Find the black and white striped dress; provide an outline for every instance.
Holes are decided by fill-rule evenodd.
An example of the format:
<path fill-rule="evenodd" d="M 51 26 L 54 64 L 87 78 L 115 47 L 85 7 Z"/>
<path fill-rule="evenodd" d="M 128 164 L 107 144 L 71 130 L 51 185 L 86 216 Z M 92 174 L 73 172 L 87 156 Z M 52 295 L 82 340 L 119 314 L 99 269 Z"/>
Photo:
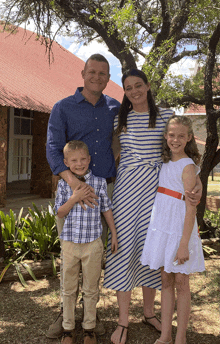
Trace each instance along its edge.
<path fill-rule="evenodd" d="M 149 116 L 148 112 L 140 113 L 132 111 L 128 114 L 127 123 L 127 133 L 122 132 L 119 137 L 121 145 L 121 155 L 113 196 L 113 214 L 116 227 L 119 247 L 117 254 L 111 254 L 111 235 L 109 235 L 107 252 L 107 256 L 104 281 L 104 287 L 115 290 L 126 291 L 132 290 L 135 286 L 144 286 L 161 289 L 161 281 L 160 270 L 150 270 L 148 266 L 143 266 L 140 261 L 155 196 L 158 184 L 159 173 L 161 166 L 162 141 L 163 133 L 167 120 L 174 112 L 169 109 L 160 109 L 160 117 L 158 114 L 155 128 L 148 128 L 149 120 Z M 114 125 L 116 130 L 118 120 L 117 116 Z"/>

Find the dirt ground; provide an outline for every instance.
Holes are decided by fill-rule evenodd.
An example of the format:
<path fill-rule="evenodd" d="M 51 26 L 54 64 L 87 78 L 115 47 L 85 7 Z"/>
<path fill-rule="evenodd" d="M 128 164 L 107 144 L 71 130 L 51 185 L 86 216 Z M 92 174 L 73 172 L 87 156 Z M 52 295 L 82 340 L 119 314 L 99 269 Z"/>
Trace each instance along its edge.
<path fill-rule="evenodd" d="M 0 284 L 0 344 L 57 344 L 61 343 L 60 339 L 51 340 L 45 337 L 45 332 L 50 324 L 53 322 L 59 312 L 59 277 L 46 277 L 36 282 L 29 280 L 27 288 L 23 288 L 19 282 L 4 282 Z M 216 257 L 212 259 L 206 259 L 206 273 L 191 275 L 192 309 L 187 334 L 187 344 L 220 344 L 220 316 L 219 312 L 220 298 L 220 257 Z M 153 344 L 159 336 L 155 330 L 147 326 L 142 323 L 142 301 L 141 288 L 137 288 L 133 291 L 130 312 L 130 320 L 127 344 Z M 102 287 L 103 279 L 102 275 L 100 293 L 100 300 L 98 304 L 99 315 L 106 329 L 106 335 L 98 337 L 98 344 L 111 344 L 110 340 L 111 334 L 117 326 L 118 314 L 117 302 L 115 292 L 106 289 Z M 77 309 L 76 329 L 77 337 L 77 343 L 83 343 L 81 324 L 82 309 L 78 304 Z M 160 315 L 160 292 L 157 292 L 155 307 L 156 313 Z M 176 327 L 176 314 L 174 314 L 173 323 L 173 337 L 175 337 Z"/>

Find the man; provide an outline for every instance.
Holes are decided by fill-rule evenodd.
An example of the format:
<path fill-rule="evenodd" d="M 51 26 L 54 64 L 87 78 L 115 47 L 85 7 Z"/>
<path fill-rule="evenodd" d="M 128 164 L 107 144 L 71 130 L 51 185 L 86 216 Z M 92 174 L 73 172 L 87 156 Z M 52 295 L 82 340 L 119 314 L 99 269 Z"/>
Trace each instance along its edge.
<path fill-rule="evenodd" d="M 101 93 L 106 87 L 110 77 L 109 70 L 109 64 L 105 57 L 99 54 L 94 54 L 88 59 L 82 72 L 82 77 L 84 81 L 84 87 L 77 88 L 75 94 L 59 101 L 53 107 L 48 124 L 47 143 L 47 158 L 53 174 L 58 175 L 66 181 L 73 190 L 79 185 L 86 184 L 76 178 L 66 166 L 63 161 L 63 148 L 68 141 L 75 140 L 81 140 L 87 144 L 91 157 L 91 161 L 89 167 L 94 175 L 105 178 L 108 185 L 108 192 L 110 199 L 113 189 L 113 179 L 116 174 L 115 162 L 113 152 L 111 147 L 112 143 L 113 125 L 114 119 L 120 107 L 120 103 L 114 99 Z M 45 335 L 50 338 L 56 338 L 62 335 L 62 252 L 61 254 L 61 312 L 55 322 L 51 325 Z M 81 206 L 85 208 L 85 205 L 94 207 L 96 203 L 95 199 L 96 197 L 91 188 L 89 196 L 83 199 Z M 105 334 L 104 326 L 98 320 L 96 328 L 96 334 Z M 104 244 L 107 234 L 107 228 L 104 227 L 102 239 Z M 58 233 L 60 234 L 62 230 L 62 224 L 58 219 Z"/>

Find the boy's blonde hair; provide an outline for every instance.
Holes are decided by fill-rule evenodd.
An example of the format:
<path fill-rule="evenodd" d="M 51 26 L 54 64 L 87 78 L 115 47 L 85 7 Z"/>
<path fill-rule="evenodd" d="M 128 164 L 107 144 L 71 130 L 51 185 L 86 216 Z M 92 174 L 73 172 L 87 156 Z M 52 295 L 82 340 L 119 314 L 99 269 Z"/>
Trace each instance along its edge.
<path fill-rule="evenodd" d="M 66 159 L 68 157 L 68 153 L 69 151 L 73 151 L 76 150 L 81 149 L 85 150 L 88 155 L 89 155 L 89 150 L 87 145 L 82 141 L 76 140 L 71 140 L 73 141 L 69 141 L 64 147 L 63 150 L 64 158 Z"/>
<path fill-rule="evenodd" d="M 188 156 L 196 163 L 194 164 L 199 164 L 201 156 L 198 150 L 197 145 L 195 141 L 192 125 L 192 122 L 190 118 L 186 116 L 180 116 L 174 115 L 169 118 L 169 119 L 166 124 L 164 132 L 165 135 L 167 133 L 169 124 L 171 124 L 175 123 L 184 125 L 184 126 L 188 127 L 188 134 L 192 136 L 191 140 L 187 143 L 184 150 L 187 155 Z M 163 136 L 163 147 L 162 158 L 163 162 L 167 163 L 171 158 L 171 153 L 170 149 L 167 144 L 167 140 Z"/>

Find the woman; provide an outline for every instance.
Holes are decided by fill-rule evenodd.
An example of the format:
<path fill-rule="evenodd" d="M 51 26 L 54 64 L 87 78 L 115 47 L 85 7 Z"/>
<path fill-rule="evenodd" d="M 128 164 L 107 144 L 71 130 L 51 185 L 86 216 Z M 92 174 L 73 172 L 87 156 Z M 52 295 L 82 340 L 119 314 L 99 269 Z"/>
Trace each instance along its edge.
<path fill-rule="evenodd" d="M 117 291 L 117 296 L 119 307 L 119 320 L 118 325 L 110 340 L 115 344 L 125 344 L 127 336 L 129 303 L 131 298 L 131 290 L 137 286 L 142 286 L 144 305 L 144 323 L 149 324 L 161 332 L 161 325 L 154 312 L 154 300 L 157 289 L 161 289 L 161 279 L 160 270 L 150 270 L 148 266 L 143 266 L 140 261 L 154 200 L 158 184 L 158 177 L 162 161 L 161 157 L 163 132 L 168 119 L 174 112 L 170 110 L 158 109 L 151 94 L 150 86 L 144 73 L 136 68 L 125 73 L 122 78 L 122 82 L 125 93 L 118 115 L 115 120 L 115 129 L 121 143 L 121 153 L 113 197 L 113 211 L 118 240 L 118 254 L 111 255 L 111 248 L 108 243 L 107 259 L 105 273 L 104 286 Z"/>

